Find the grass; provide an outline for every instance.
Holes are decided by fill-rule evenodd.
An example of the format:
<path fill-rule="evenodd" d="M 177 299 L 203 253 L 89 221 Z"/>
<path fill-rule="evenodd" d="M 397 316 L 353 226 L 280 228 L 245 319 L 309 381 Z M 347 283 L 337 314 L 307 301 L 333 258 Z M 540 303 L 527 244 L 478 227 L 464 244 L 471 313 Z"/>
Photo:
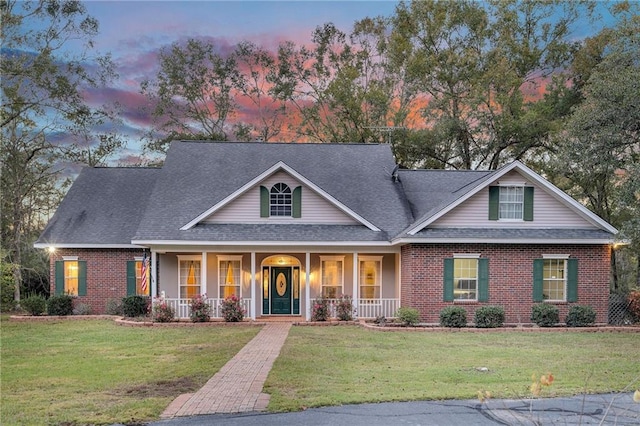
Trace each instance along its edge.
<path fill-rule="evenodd" d="M 637 351 L 640 335 L 633 333 L 527 333 L 505 332 L 478 333 L 450 332 L 424 333 L 416 332 L 382 333 L 351 326 L 336 327 L 293 327 L 265 385 L 265 391 L 271 394 L 270 411 L 300 410 L 306 407 L 379 401 L 477 398 L 477 391 L 488 390 L 496 397 L 516 398 L 529 395 L 532 374 L 553 373 L 556 379 L 552 387 L 544 389 L 544 396 L 620 391 L 638 379 Z M 3 316 L 1 326 L 0 423 L 10 425 L 63 425 L 133 423 L 156 419 L 172 400 L 180 394 L 195 391 L 259 331 L 259 327 L 152 327 L 136 328 L 120 327 L 109 321 L 89 320 L 46 323 L 10 322 Z M 489 372 L 479 372 L 475 367 L 487 367 Z"/>
<path fill-rule="evenodd" d="M 133 423 L 157 418 L 172 400 L 181 394 L 196 391 L 249 341 L 258 333 L 260 327 L 207 327 L 175 328 L 155 327 L 133 328 L 117 326 L 111 321 L 90 320 L 50 323 L 8 322 L 4 316 L 1 325 L 0 423 L 9 425 L 86 424 Z"/>
<path fill-rule="evenodd" d="M 556 377 L 552 387 L 544 388 L 542 396 L 554 396 L 619 391 L 631 384 L 637 384 L 640 373 L 637 358 L 640 335 L 633 333 L 526 333 L 504 332 L 480 333 L 448 332 L 425 333 L 407 332 L 381 333 L 355 327 L 293 327 L 265 385 L 265 391 L 271 395 L 269 411 L 289 411 L 319 406 L 369 402 L 409 400 L 476 399 L 479 391 L 490 391 L 494 398 L 513 398 L 530 397 L 531 374 L 541 375 L 550 372 Z M 477 367 L 488 367 L 488 372 L 477 371 Z"/>

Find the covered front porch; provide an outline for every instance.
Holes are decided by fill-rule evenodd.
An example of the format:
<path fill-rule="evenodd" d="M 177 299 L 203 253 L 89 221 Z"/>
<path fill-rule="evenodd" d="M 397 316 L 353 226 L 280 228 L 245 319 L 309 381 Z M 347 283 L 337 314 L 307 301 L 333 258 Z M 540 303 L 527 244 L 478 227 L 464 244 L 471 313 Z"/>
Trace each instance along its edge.
<path fill-rule="evenodd" d="M 237 249 L 212 250 L 207 248 L 197 251 L 189 248 L 169 247 L 163 248 L 151 247 L 151 297 L 162 297 L 175 311 L 177 318 L 188 318 L 190 313 L 190 300 L 197 295 L 206 295 L 207 302 L 211 307 L 211 318 L 221 318 L 221 301 L 232 295 L 238 297 L 248 319 L 254 320 L 267 317 L 290 317 L 307 321 L 311 320 L 311 308 L 316 300 L 321 297 L 329 300 L 331 316 L 335 317 L 335 303 L 343 294 L 353 297 L 354 317 L 359 318 L 394 317 L 400 302 L 400 251 L 390 249 L 386 251 L 367 249 L 356 249 L 347 251 L 311 250 L 302 251 L 271 249 L 263 251 L 241 251 Z"/>

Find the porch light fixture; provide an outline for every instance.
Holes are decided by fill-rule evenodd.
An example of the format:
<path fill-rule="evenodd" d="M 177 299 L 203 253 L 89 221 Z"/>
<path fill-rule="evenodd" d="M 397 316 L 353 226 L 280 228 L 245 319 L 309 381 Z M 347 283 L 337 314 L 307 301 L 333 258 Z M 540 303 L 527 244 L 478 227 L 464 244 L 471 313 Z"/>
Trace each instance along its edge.
<path fill-rule="evenodd" d="M 53 254 L 56 250 L 57 249 L 53 246 L 49 246 L 47 249 L 50 254 Z"/>

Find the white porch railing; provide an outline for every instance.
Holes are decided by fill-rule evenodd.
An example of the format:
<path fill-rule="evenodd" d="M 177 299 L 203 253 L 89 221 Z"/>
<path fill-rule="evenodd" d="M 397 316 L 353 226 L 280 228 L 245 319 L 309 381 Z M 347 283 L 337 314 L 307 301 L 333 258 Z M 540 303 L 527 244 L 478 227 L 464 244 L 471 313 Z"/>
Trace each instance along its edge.
<path fill-rule="evenodd" d="M 189 318 L 190 312 L 190 299 L 165 298 L 164 301 L 175 310 L 175 318 Z M 207 302 L 211 308 L 211 318 L 221 318 L 222 316 L 220 305 L 224 299 L 214 298 L 208 298 Z M 244 318 L 252 318 L 251 305 L 251 298 L 241 298 L 241 304 L 245 312 Z"/>
<path fill-rule="evenodd" d="M 358 299 L 358 306 L 355 313 L 357 318 L 375 318 L 381 316 L 383 316 L 388 318 L 395 317 L 396 312 L 399 307 L 399 299 L 393 298 L 389 299 Z M 335 318 L 336 316 L 336 311 L 335 306 L 339 299 L 325 299 L 329 301 L 329 307 L 330 317 Z M 310 299 L 310 306 L 314 305 L 316 299 Z"/>

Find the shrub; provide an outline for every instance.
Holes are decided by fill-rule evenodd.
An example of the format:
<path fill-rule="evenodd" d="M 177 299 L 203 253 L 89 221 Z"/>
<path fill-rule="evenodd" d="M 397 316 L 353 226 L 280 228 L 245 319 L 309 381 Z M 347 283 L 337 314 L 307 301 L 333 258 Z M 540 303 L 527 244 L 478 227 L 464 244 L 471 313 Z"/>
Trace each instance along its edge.
<path fill-rule="evenodd" d="M 404 326 L 416 326 L 419 322 L 419 313 L 417 309 L 409 307 L 400 307 L 396 313 L 396 317 L 399 322 Z"/>
<path fill-rule="evenodd" d="M 353 320 L 354 309 L 352 297 L 348 295 L 342 295 L 337 301 L 335 307 L 338 320 L 343 321 L 349 321 Z"/>
<path fill-rule="evenodd" d="M 191 300 L 190 309 L 190 318 L 192 322 L 208 322 L 210 319 L 210 314 L 211 308 L 207 301 L 207 297 L 205 293 L 204 295 L 199 295 L 195 297 Z"/>
<path fill-rule="evenodd" d="M 474 323 L 477 328 L 495 328 L 502 327 L 505 319 L 505 313 L 504 309 L 500 306 L 482 306 L 475 311 L 474 318 Z"/>
<path fill-rule="evenodd" d="M 559 310 L 556 306 L 544 303 L 540 303 L 533 306 L 532 310 L 531 321 L 541 327 L 551 327 L 559 322 Z"/>
<path fill-rule="evenodd" d="M 175 316 L 175 312 L 173 308 L 161 297 L 154 298 L 152 313 L 153 320 L 157 322 L 170 322 L 174 320 Z"/>
<path fill-rule="evenodd" d="M 122 306 L 123 316 L 133 318 L 147 315 L 149 311 L 148 306 L 148 301 L 146 297 L 141 296 L 137 295 L 127 296 L 122 299 Z"/>
<path fill-rule="evenodd" d="M 105 309 L 105 313 L 108 315 L 123 315 L 122 303 L 121 300 L 111 298 L 107 300 Z"/>
<path fill-rule="evenodd" d="M 65 316 L 73 314 L 73 296 L 66 294 L 62 294 L 56 295 L 50 297 L 47 302 L 47 311 L 49 315 Z"/>
<path fill-rule="evenodd" d="M 585 306 L 575 305 L 570 308 L 567 315 L 565 322 L 568 327 L 584 327 L 592 325 L 595 323 L 596 316 L 595 312 L 591 306 Z"/>
<path fill-rule="evenodd" d="M 467 314 L 465 309 L 459 306 L 449 306 L 442 309 L 439 314 L 440 320 L 440 325 L 444 327 L 459 328 L 466 327 L 467 323 Z"/>
<path fill-rule="evenodd" d="M 242 307 L 240 299 L 236 295 L 231 295 L 226 298 L 222 301 L 220 306 L 223 319 L 227 322 L 238 322 L 243 320 L 245 313 L 244 308 Z"/>
<path fill-rule="evenodd" d="M 627 299 L 629 305 L 628 310 L 632 313 L 636 320 L 636 321 L 640 321 L 640 290 L 633 290 L 628 294 Z"/>
<path fill-rule="evenodd" d="M 89 305 L 82 303 L 78 303 L 73 309 L 73 315 L 90 315 L 91 313 L 91 308 Z"/>
<path fill-rule="evenodd" d="M 311 321 L 327 321 L 330 316 L 330 304 L 329 300 L 321 296 L 314 301 L 312 306 L 311 315 Z"/>
<path fill-rule="evenodd" d="M 31 295 L 24 299 L 20 303 L 22 308 L 26 310 L 30 315 L 38 316 L 43 314 L 46 310 L 46 299 L 41 295 Z"/>

